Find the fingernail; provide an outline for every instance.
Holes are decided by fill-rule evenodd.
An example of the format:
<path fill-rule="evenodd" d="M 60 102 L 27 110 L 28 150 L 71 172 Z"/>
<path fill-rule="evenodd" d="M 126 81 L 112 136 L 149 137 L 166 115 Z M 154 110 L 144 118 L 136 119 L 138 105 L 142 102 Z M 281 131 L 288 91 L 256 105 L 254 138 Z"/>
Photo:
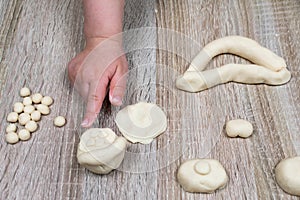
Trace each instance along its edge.
<path fill-rule="evenodd" d="M 122 104 L 122 100 L 120 96 L 116 96 L 112 98 L 112 103 L 117 104 L 115 105 L 119 105 Z"/>
<path fill-rule="evenodd" d="M 89 121 L 88 119 L 84 119 L 81 125 L 82 126 L 84 127 L 88 125 Z"/>

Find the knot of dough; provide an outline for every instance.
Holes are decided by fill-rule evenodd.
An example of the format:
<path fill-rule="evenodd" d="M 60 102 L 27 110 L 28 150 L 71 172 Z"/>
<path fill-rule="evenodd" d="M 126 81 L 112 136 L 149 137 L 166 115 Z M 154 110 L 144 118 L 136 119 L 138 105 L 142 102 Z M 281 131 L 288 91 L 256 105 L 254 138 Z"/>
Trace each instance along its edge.
<path fill-rule="evenodd" d="M 117 137 L 115 133 L 111 129 L 107 128 L 102 129 L 98 128 L 93 128 L 87 130 L 81 137 L 77 152 L 77 158 L 79 163 L 91 171 L 98 174 L 106 174 L 115 169 L 119 167 L 124 158 L 126 147 L 127 142 L 126 142 L 125 138 L 121 137 Z"/>

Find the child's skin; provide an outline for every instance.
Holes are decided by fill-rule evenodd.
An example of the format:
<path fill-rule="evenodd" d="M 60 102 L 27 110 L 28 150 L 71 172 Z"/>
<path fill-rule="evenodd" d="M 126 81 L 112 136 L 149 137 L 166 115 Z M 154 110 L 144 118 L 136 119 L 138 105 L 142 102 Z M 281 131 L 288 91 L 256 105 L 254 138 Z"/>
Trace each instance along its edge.
<path fill-rule="evenodd" d="M 126 85 L 126 80 L 125 76 L 128 70 L 127 61 L 122 49 L 122 37 L 115 38 L 106 43 L 107 39 L 117 34 L 121 35 L 122 27 L 124 4 L 124 0 L 83 0 L 84 8 L 84 15 L 85 19 L 84 24 L 84 31 L 86 42 L 85 49 L 71 60 L 68 65 L 69 78 L 78 92 L 87 100 L 87 106 L 84 119 L 81 125 L 84 127 L 89 127 L 92 125 L 101 109 L 103 100 L 104 100 L 108 86 L 109 86 L 109 99 L 112 105 L 119 106 L 121 105 Z M 95 56 L 91 56 L 92 49 Z M 88 56 L 89 54 L 89 59 L 84 59 Z M 94 49 L 97 45 L 97 50 Z"/>

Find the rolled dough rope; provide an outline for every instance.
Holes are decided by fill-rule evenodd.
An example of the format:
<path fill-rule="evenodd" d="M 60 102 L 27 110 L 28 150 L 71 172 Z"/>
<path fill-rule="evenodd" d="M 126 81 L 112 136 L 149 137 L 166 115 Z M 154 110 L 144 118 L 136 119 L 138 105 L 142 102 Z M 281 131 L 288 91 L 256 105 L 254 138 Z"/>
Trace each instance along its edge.
<path fill-rule="evenodd" d="M 234 82 L 250 84 L 254 84 L 263 83 L 270 85 L 281 85 L 287 83 L 291 77 L 291 73 L 285 68 L 277 72 L 271 70 L 258 65 L 252 64 L 227 64 L 215 69 L 205 71 L 201 72 L 197 71 L 189 71 L 185 72 L 183 76 L 178 77 L 176 81 L 176 87 L 179 89 L 191 92 L 198 92 L 212 87 L 221 84 L 233 81 Z"/>
<path fill-rule="evenodd" d="M 283 58 L 280 57 L 268 49 L 262 46 L 254 40 L 245 37 L 239 36 L 228 36 L 213 41 L 207 44 L 192 61 L 187 71 L 187 72 L 192 71 L 202 71 L 212 58 L 218 55 L 226 53 L 234 54 L 249 60 L 254 63 L 265 67 L 273 71 L 279 71 L 284 68 L 286 68 L 286 64 Z"/>

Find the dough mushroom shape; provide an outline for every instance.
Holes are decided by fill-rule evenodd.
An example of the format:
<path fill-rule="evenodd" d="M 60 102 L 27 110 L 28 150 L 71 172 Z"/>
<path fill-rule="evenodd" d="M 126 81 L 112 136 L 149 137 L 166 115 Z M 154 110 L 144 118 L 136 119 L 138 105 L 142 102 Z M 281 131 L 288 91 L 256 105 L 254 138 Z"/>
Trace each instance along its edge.
<path fill-rule="evenodd" d="M 296 157 L 294 157 L 288 158 L 283 160 L 278 163 L 275 169 L 275 174 L 276 180 L 279 186 L 286 192 L 293 195 L 300 196 L 300 156 Z"/>
<path fill-rule="evenodd" d="M 107 128 L 99 129 L 101 128 L 91 128 L 84 132 L 81 137 L 80 142 L 78 146 L 77 155 L 78 162 L 83 166 L 93 172 L 97 174 L 107 174 L 114 169 L 119 167 L 124 158 L 127 143 L 126 139 L 122 137 L 118 137 L 111 129 Z"/>
<path fill-rule="evenodd" d="M 246 37 L 236 36 L 229 36 L 218 39 L 206 45 L 195 58 L 194 58 L 186 72 L 176 80 L 176 87 L 179 89 L 190 92 L 199 92 L 223 83 L 231 82 L 231 81 L 240 83 L 251 84 L 255 84 L 264 83 L 270 85 L 281 85 L 287 83 L 291 77 L 291 73 L 287 70 L 285 60 L 268 49 L 260 45 L 255 41 Z M 215 69 L 202 71 L 213 57 L 224 53 L 231 53 L 247 59 L 256 64 L 227 64 Z"/>
<path fill-rule="evenodd" d="M 225 170 L 221 164 L 217 160 L 211 159 L 192 159 L 194 160 L 189 160 L 183 163 L 180 167 L 177 174 L 178 181 L 185 191 L 189 192 L 202 193 L 212 193 L 218 189 L 224 188 L 228 181 L 228 177 Z"/>
<path fill-rule="evenodd" d="M 139 142 L 140 143 L 147 144 L 152 143 L 153 139 L 165 131 L 167 127 L 167 119 L 165 114 L 162 109 L 155 104 L 143 102 L 138 103 L 133 105 L 130 105 L 119 111 L 117 114 L 115 121 L 120 131 L 124 137 L 133 143 Z"/>

